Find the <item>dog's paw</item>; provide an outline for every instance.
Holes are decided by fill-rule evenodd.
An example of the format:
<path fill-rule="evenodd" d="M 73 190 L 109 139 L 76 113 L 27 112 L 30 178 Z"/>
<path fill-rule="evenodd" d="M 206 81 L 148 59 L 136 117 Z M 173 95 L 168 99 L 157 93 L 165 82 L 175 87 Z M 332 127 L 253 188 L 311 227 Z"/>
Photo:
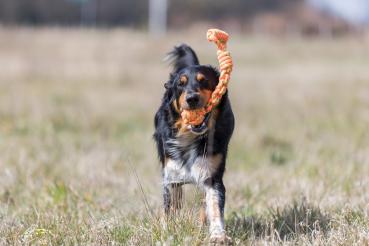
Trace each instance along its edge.
<path fill-rule="evenodd" d="M 224 233 L 221 234 L 213 235 L 210 237 L 210 245 L 233 245 L 232 239 Z"/>

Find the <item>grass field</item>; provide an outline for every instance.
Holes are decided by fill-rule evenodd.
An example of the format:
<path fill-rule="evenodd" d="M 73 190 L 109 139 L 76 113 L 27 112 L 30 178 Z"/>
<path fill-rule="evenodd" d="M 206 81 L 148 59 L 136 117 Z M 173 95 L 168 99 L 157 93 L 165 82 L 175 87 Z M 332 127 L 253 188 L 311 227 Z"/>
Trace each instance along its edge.
<path fill-rule="evenodd" d="M 152 39 L 143 33 L 126 30 L 38 29 L 11 29 L 1 28 L 0 36 L 0 245 L 191 245 L 201 245 L 207 241 L 207 228 L 201 228 L 198 222 L 199 192 L 191 186 L 185 188 L 185 210 L 174 220 L 164 224 L 161 218 L 161 174 L 152 139 L 154 113 L 160 102 L 169 69 L 162 61 L 164 54 L 175 44 L 186 41 L 197 51 L 202 62 L 216 65 L 215 46 L 206 42 L 205 33 L 170 33 L 166 39 Z M 228 48 L 233 54 L 235 66 L 230 88 L 230 95 L 236 118 L 236 128 L 230 146 L 225 183 L 227 189 L 226 216 L 227 231 L 237 245 L 270 243 L 277 244 L 369 245 L 369 38 L 313 39 L 287 38 L 280 39 L 233 35 Z"/>

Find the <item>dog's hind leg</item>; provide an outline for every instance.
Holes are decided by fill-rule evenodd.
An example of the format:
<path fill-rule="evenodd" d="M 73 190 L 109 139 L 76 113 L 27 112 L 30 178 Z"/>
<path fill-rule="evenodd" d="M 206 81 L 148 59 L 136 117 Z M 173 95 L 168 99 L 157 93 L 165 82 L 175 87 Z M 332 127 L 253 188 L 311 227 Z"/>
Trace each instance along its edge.
<path fill-rule="evenodd" d="M 199 214 L 199 218 L 200 226 L 205 226 L 207 223 L 206 206 L 206 202 L 205 195 L 203 195 L 203 199 L 202 197 L 201 202 Z"/>
<path fill-rule="evenodd" d="M 183 204 L 183 195 L 182 184 L 170 184 L 164 186 L 163 194 L 165 215 L 166 214 L 168 217 L 171 213 L 175 213 L 182 208 Z"/>
<path fill-rule="evenodd" d="M 173 212 L 175 212 L 181 209 L 183 205 L 183 192 L 182 185 L 180 184 L 172 184 L 171 187 L 171 208 Z"/>
<path fill-rule="evenodd" d="M 163 190 L 163 197 L 164 207 L 164 211 L 166 216 L 169 216 L 170 212 L 171 202 L 171 196 L 170 189 L 169 185 L 164 185 Z"/>

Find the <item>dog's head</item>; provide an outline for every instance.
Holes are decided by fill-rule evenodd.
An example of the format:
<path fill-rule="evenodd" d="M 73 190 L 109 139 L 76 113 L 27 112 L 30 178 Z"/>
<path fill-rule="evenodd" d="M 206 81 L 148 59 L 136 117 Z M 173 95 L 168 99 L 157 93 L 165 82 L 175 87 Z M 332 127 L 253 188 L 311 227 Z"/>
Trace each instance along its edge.
<path fill-rule="evenodd" d="M 165 84 L 166 90 L 171 90 L 172 97 L 172 102 L 177 111 L 187 110 L 191 110 L 205 107 L 209 100 L 211 95 L 218 83 L 218 78 L 219 76 L 217 70 L 209 66 L 202 66 L 199 65 L 187 67 L 181 70 L 172 77 L 173 79 Z"/>
<path fill-rule="evenodd" d="M 203 108 L 206 106 L 219 81 L 219 73 L 217 69 L 208 65 L 200 65 L 199 61 L 196 54 L 189 46 L 183 44 L 175 47 L 168 55 L 168 60 L 170 60 L 173 66 L 173 70 L 167 83 L 165 83 L 166 92 L 165 96 L 166 100 L 179 115 L 184 110 L 191 110 Z M 208 127 L 206 119 L 200 126 L 190 126 L 191 131 L 197 135 L 205 133 Z M 188 126 L 183 123 L 180 115 L 174 127 L 178 128 L 180 133 L 188 130 Z"/>

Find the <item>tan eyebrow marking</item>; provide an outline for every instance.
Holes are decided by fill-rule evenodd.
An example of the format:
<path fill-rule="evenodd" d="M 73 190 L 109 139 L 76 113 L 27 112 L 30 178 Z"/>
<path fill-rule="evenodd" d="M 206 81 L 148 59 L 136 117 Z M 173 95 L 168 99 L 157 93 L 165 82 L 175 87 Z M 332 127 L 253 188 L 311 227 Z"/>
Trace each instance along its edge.
<path fill-rule="evenodd" d="M 182 84 L 186 84 L 188 80 L 186 76 L 184 75 L 183 74 L 180 78 L 180 83 Z"/>
<path fill-rule="evenodd" d="M 197 73 L 196 77 L 197 81 L 200 81 L 198 82 L 205 80 L 205 76 L 201 73 Z"/>

